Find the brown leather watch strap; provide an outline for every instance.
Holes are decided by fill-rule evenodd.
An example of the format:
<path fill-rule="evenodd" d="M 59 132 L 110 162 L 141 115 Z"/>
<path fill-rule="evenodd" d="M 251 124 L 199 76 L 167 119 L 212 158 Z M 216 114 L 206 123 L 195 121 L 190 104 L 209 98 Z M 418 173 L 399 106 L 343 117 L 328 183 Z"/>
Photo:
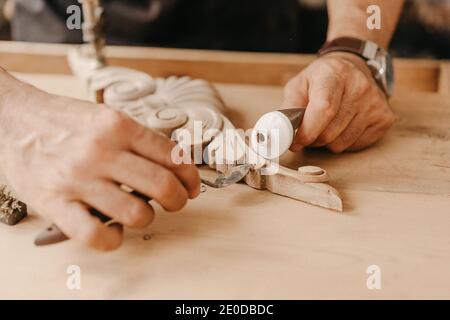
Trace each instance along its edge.
<path fill-rule="evenodd" d="M 341 37 L 328 42 L 320 49 L 319 54 L 321 56 L 329 53 L 338 51 L 341 52 L 347 52 L 355 54 L 361 57 L 366 60 L 368 59 L 364 55 L 364 51 L 366 43 L 365 41 L 356 38 L 348 37 Z"/>

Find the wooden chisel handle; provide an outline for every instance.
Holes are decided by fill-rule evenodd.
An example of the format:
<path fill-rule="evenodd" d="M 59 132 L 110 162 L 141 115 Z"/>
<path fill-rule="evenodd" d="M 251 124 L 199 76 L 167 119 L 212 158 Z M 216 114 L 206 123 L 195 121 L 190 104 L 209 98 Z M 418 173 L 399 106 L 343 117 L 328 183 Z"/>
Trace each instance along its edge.
<path fill-rule="evenodd" d="M 56 224 L 53 224 L 47 228 L 38 235 L 35 240 L 34 244 L 37 246 L 46 246 L 63 242 L 69 240 L 69 237 L 66 236 Z M 90 209 L 90 214 L 100 219 L 100 221 L 106 224 L 112 220 L 111 218 L 94 209 Z M 131 194 L 147 202 L 151 202 L 151 199 L 137 192 L 133 191 Z"/>

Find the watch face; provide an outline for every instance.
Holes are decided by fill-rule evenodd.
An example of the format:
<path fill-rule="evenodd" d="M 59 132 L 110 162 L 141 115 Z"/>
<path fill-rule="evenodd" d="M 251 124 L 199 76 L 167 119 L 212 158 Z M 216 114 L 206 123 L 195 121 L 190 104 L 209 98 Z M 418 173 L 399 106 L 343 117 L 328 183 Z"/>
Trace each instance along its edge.
<path fill-rule="evenodd" d="M 395 77 L 393 64 L 393 60 L 391 54 L 387 53 L 385 56 L 385 61 L 386 65 L 385 65 L 386 85 L 386 89 L 388 96 L 392 96 L 394 89 Z"/>
<path fill-rule="evenodd" d="M 392 97 L 394 90 L 394 86 L 395 80 L 393 62 L 392 56 L 384 49 L 379 49 L 377 56 L 374 60 L 369 60 L 367 63 L 369 67 L 370 67 L 377 82 L 383 90 L 388 97 Z"/>

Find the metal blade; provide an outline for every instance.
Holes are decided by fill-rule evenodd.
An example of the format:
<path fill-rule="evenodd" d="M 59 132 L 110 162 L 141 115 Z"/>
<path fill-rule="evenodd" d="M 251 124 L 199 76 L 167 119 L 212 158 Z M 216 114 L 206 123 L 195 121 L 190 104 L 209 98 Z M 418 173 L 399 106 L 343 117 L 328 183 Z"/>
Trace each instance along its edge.
<path fill-rule="evenodd" d="M 245 164 L 246 165 L 241 165 L 234 167 L 225 174 L 219 174 L 213 181 L 202 177 L 202 181 L 204 184 L 213 188 L 224 188 L 232 185 L 237 183 L 243 179 L 247 175 L 251 168 L 251 165 Z"/>

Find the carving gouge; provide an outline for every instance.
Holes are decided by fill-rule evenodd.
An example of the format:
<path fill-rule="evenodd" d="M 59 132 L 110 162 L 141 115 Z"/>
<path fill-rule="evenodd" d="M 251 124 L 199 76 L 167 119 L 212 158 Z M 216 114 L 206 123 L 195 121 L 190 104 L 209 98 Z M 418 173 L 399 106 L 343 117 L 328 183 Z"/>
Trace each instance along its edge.
<path fill-rule="evenodd" d="M 241 181 L 248 173 L 251 168 L 251 165 L 246 164 L 234 167 L 225 174 L 216 175 L 212 180 L 204 178 L 201 179 L 202 183 L 213 188 L 225 188 Z M 34 242 L 36 246 L 45 246 L 55 244 L 69 240 L 69 238 L 61 231 L 57 225 L 53 224 L 52 225 L 40 233 L 36 238 Z M 110 224 L 114 222 L 111 218 L 94 209 L 90 209 L 90 213 L 101 220 L 104 224 Z M 122 185 L 122 189 L 147 202 L 151 201 L 151 199 Z"/>
<path fill-rule="evenodd" d="M 53 224 L 47 228 L 40 233 L 39 233 L 34 242 L 35 246 L 45 246 L 55 244 L 69 240 L 69 237 L 66 236 L 56 224 Z M 90 214 L 96 217 L 103 223 L 108 224 L 113 223 L 113 220 L 111 218 L 92 208 L 89 210 Z M 151 199 L 141 194 L 131 190 L 126 190 L 129 189 L 123 186 L 122 189 L 127 192 L 129 192 L 135 196 L 147 202 L 151 201 Z"/>

